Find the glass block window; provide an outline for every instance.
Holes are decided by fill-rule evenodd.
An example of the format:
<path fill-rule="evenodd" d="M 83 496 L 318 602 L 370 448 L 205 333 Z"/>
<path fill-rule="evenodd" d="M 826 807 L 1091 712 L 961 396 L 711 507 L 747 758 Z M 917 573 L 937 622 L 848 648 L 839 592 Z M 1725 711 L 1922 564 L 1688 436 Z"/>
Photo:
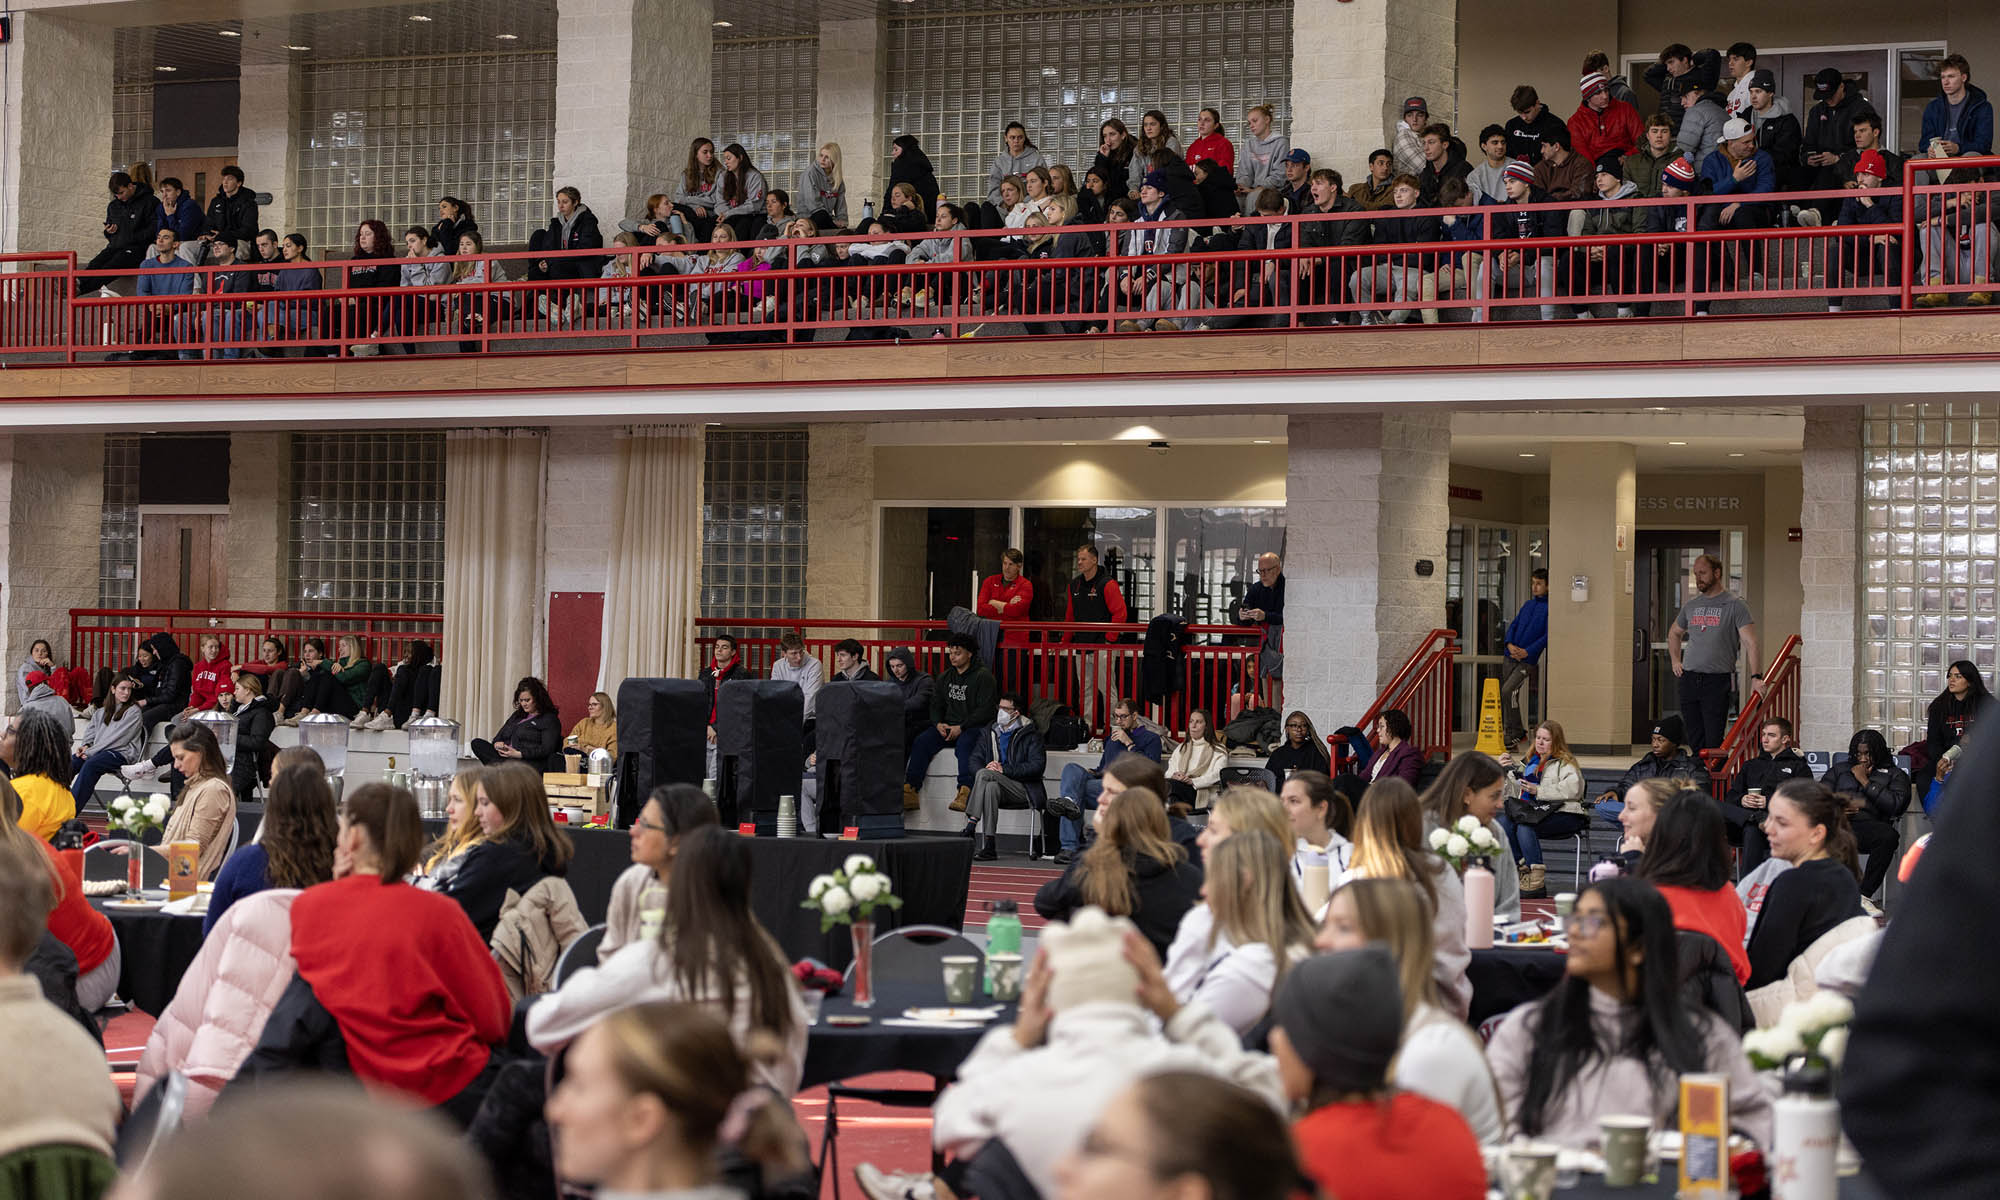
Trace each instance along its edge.
<path fill-rule="evenodd" d="M 765 175 L 768 187 L 784 189 L 796 196 L 816 152 L 818 38 L 716 41 L 712 48 L 710 134 L 719 149 L 733 142 L 743 145 L 753 164 Z"/>
<path fill-rule="evenodd" d="M 441 433 L 401 431 L 365 434 L 292 434 L 291 443 L 290 563 L 289 607 L 300 611 L 395 612 L 436 613 L 442 612 L 444 516 L 445 439 Z"/>
<path fill-rule="evenodd" d="M 378 218 L 395 228 L 436 221 L 435 200 L 449 193 L 469 202 L 488 243 L 519 243 L 552 212 L 556 59 L 550 52 L 314 63 L 304 66 L 301 125 L 291 205 L 293 221 L 327 257 L 342 257 L 360 220 Z"/>
<path fill-rule="evenodd" d="M 808 434 L 803 431 L 724 431 L 710 428 L 706 435 L 701 612 L 704 617 L 746 620 L 805 618 Z"/>
<path fill-rule="evenodd" d="M 153 136 L 153 86 L 125 86 L 114 88 L 113 112 L 112 169 L 123 169 L 135 161 L 151 159 Z"/>
<path fill-rule="evenodd" d="M 1138 3 L 1115 7 L 945 13 L 889 22 L 888 109 L 891 137 L 915 134 L 936 168 L 942 188 L 952 198 L 984 197 L 986 170 L 1008 122 L 1019 120 L 1050 160 L 1069 165 L 1080 180 L 1095 154 L 1101 122 L 1116 116 L 1137 134 L 1142 113 L 1155 107 L 1165 114 L 1184 148 L 1193 138 L 1200 108 L 1217 107 L 1232 141 L 1242 137 L 1244 110 L 1260 102 L 1274 105 L 1277 131 L 1288 130 L 1292 43 L 1292 0 L 1230 0 L 1220 3 Z"/>
<path fill-rule="evenodd" d="M 1871 407 L 1864 422 L 1861 641 L 1861 720 L 1882 728 L 1893 746 L 1924 735 L 1929 703 L 1942 692 L 1950 663 L 1969 658 L 1992 685 L 2000 636 L 2000 403 L 1952 403 Z"/>
<path fill-rule="evenodd" d="M 139 461 L 139 435 L 111 435 L 104 438 L 103 494 L 100 527 L 100 574 L 98 606 L 110 608 L 133 608 L 138 604 L 136 569 L 138 546 Z"/>

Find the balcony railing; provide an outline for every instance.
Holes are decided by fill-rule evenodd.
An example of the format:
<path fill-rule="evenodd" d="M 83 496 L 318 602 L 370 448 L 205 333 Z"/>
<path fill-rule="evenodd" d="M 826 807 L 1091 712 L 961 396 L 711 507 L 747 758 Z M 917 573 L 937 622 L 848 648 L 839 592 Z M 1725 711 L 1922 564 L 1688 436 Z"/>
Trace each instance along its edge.
<path fill-rule="evenodd" d="M 260 646 L 267 636 L 281 639 L 296 664 L 301 643 L 308 637 L 324 638 L 331 656 L 338 654 L 337 638 L 350 635 L 357 638 L 363 655 L 371 661 L 393 664 L 402 658 L 411 639 L 429 640 L 441 661 L 444 651 L 441 614 L 394 614 L 83 608 L 70 609 L 69 666 L 93 672 L 106 668 L 118 670 L 134 663 L 140 643 L 160 632 L 170 633 L 187 656 L 197 658 L 202 637 L 219 637 L 226 660 L 235 665 L 261 661 Z"/>
<path fill-rule="evenodd" d="M 1428 759 L 1433 754 L 1451 755 L 1455 718 L 1455 658 L 1460 648 L 1455 632 L 1436 628 L 1429 632 L 1354 727 L 1362 731 L 1372 747 L 1380 744 L 1374 727 L 1384 711 L 1400 708 L 1412 721 L 1412 744 Z M 1330 732 L 1327 737 L 1336 773 L 1346 768 L 1350 748 L 1347 739 Z"/>
<path fill-rule="evenodd" d="M 191 358 L 300 353 L 351 356 L 452 341 L 465 353 L 766 345 L 1028 334 L 1113 337 L 1147 328 L 1189 332 L 1230 328 L 1333 329 L 1340 323 L 1524 319 L 1599 306 L 1676 317 L 1723 300 L 1800 307 L 1866 301 L 1905 312 L 1964 297 L 1983 304 L 1991 290 L 1993 193 L 2000 185 L 1981 182 L 1917 183 L 1934 166 L 1965 173 L 2000 164 L 1997 158 L 1908 162 L 1901 188 L 1868 191 L 1879 223 L 1776 228 L 1715 228 L 1736 205 L 1763 206 L 1773 217 L 1791 205 L 1860 197 L 1856 190 L 1408 210 L 1468 224 L 1466 240 L 1341 246 L 1348 233 L 1398 212 L 1308 213 L 1278 217 L 801 239 L 424 258 L 455 273 L 481 268 L 487 280 L 404 287 L 356 286 L 355 272 L 400 267 L 412 259 L 314 262 L 326 286 L 309 291 L 216 291 L 218 275 L 250 281 L 294 264 L 262 263 L 141 270 L 138 274 L 194 274 L 202 290 L 187 296 L 99 296 L 71 252 L 0 255 L 0 359 L 81 363 L 114 354 Z M 1551 214 L 1634 211 L 1652 233 L 1509 236 Z M 1232 226 L 1252 249 L 1151 252 L 1217 226 Z M 866 253 L 908 254 L 923 244 L 944 261 L 877 261 Z M 1079 258 L 1073 245 L 1109 238 L 1110 255 Z M 748 254 L 747 264 L 726 270 L 731 252 Z M 675 256 L 674 274 L 648 273 Z M 1139 254 L 1135 231 L 1155 239 Z"/>

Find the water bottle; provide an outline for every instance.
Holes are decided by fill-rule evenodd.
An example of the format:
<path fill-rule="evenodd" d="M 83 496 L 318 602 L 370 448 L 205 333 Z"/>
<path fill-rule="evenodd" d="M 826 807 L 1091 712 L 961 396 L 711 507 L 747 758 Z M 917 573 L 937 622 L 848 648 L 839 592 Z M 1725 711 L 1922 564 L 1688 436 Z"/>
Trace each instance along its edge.
<path fill-rule="evenodd" d="M 1020 954 L 1023 932 L 1016 901 L 1007 898 L 989 903 L 989 920 L 987 926 L 987 953 L 984 990 L 990 996 L 993 986 L 993 974 L 992 959 L 995 954 Z"/>
<path fill-rule="evenodd" d="M 1624 874 L 1624 865 L 1621 859 L 1614 855 L 1607 855 L 1602 857 L 1593 865 L 1588 874 L 1590 882 L 1594 883 Z"/>
<path fill-rule="evenodd" d="M 863 225 L 874 218 L 874 212 L 872 200 L 864 200 L 861 216 L 861 221 Z"/>
<path fill-rule="evenodd" d="M 1466 909 L 1466 942 L 1469 950 L 1492 948 L 1494 938 L 1495 878 L 1485 857 L 1472 858 L 1464 873 L 1463 886 Z"/>
<path fill-rule="evenodd" d="M 1833 1200 L 1837 1193 L 1837 1158 L 1841 1139 L 1840 1110 L 1832 1095 L 1832 1077 L 1824 1066 L 1809 1061 L 1784 1074 L 1783 1093 L 1773 1104 L 1772 1200 Z"/>

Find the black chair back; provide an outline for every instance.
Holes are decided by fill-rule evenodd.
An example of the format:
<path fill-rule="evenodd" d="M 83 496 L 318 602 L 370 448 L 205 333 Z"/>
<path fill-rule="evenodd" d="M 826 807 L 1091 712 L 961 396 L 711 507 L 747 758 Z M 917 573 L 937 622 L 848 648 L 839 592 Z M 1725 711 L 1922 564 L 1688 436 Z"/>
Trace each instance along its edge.
<path fill-rule="evenodd" d="M 905 980 L 923 982 L 934 986 L 940 983 L 943 958 L 949 956 L 972 956 L 984 960 L 984 954 L 977 945 L 958 931 L 935 925 L 914 925 L 895 928 L 880 934 L 874 942 L 873 979 L 877 986 L 892 980 Z"/>
<path fill-rule="evenodd" d="M 1275 793 L 1279 790 L 1279 782 L 1275 772 L 1265 767 L 1222 767 L 1220 774 L 1221 783 L 1225 788 L 1233 786 L 1244 785 L 1259 787 Z"/>
<path fill-rule="evenodd" d="M 569 978 L 583 968 L 598 965 L 598 949 L 605 935 L 606 925 L 601 923 L 592 926 L 572 940 L 563 950 L 557 964 L 554 981 L 558 988 Z"/>

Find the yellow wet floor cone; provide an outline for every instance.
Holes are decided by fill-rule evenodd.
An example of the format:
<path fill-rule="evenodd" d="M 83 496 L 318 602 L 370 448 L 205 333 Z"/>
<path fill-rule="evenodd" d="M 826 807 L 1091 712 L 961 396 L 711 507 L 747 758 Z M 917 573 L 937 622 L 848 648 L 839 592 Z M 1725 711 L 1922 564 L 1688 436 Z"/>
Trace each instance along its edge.
<path fill-rule="evenodd" d="M 1497 757 L 1508 749 L 1503 739 L 1499 682 L 1498 678 L 1488 678 L 1483 683 L 1476 751 Z"/>

